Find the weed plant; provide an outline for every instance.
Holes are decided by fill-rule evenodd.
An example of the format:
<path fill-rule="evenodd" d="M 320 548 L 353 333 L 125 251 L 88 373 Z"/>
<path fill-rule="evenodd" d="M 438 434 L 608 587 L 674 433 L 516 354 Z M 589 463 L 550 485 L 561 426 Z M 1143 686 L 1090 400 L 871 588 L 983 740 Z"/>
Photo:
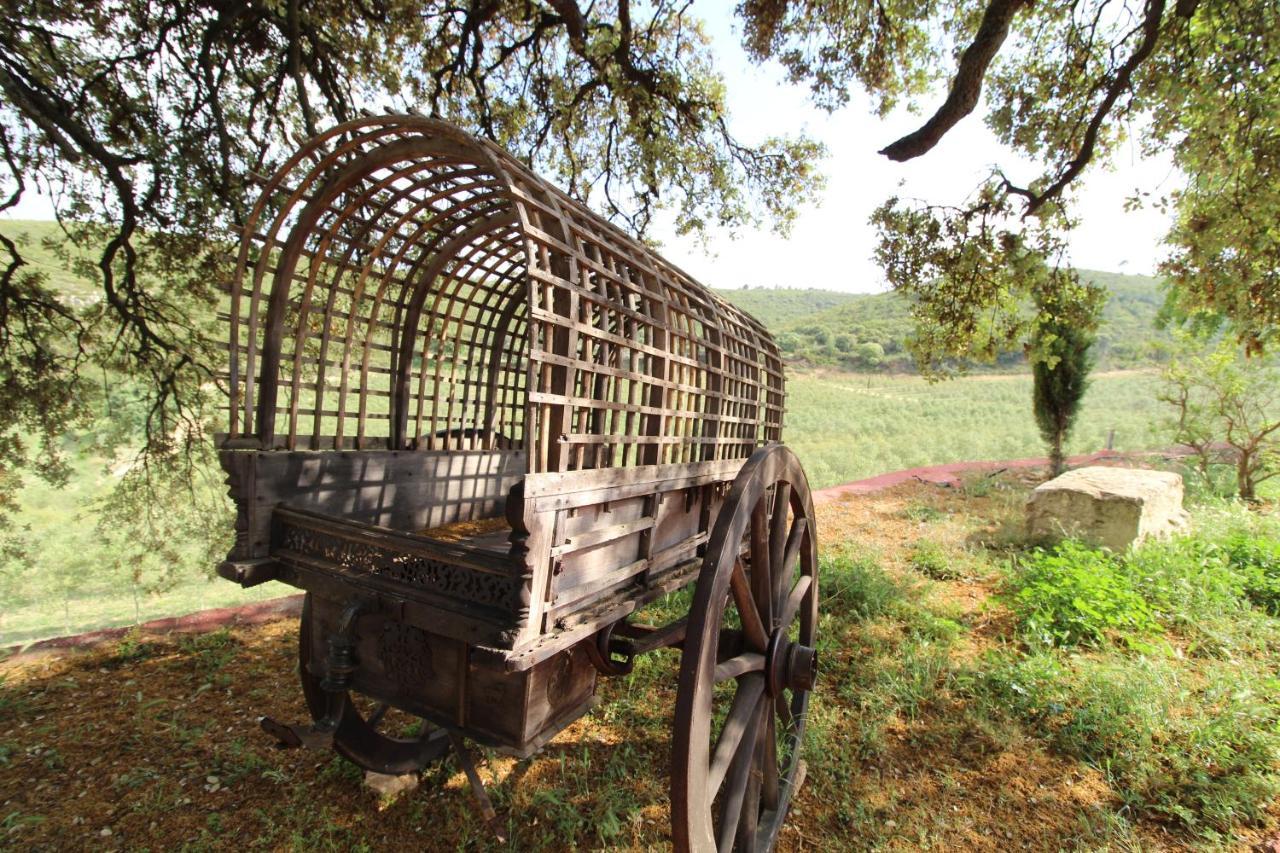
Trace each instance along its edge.
<path fill-rule="evenodd" d="M 1280 524 L 1229 502 L 1200 507 L 1192 533 L 1117 554 L 1068 541 L 1012 560 L 1005 593 L 1025 645 L 1022 654 L 993 656 L 957 679 L 984 714 L 1028 729 L 1058 752 L 1085 761 L 1101 770 L 1128 810 L 1159 821 L 1174 823 L 1208 841 L 1222 842 L 1239 826 L 1262 823 L 1266 806 L 1280 791 L 1280 684 L 1274 668 L 1274 650 L 1280 646 L 1277 593 L 1280 588 Z"/>

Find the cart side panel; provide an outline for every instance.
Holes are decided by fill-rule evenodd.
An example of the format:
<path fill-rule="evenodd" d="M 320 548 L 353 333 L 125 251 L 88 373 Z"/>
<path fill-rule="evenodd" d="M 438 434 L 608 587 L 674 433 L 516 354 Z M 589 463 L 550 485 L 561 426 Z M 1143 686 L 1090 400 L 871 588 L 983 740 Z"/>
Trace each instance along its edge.
<path fill-rule="evenodd" d="M 547 546 L 544 555 L 549 565 L 545 584 L 534 587 L 534 600 L 541 613 L 534 616 L 543 635 L 556 634 L 600 618 L 609 605 L 639 595 L 664 578 L 665 573 L 697 557 L 725 488 L 742 464 L 739 459 L 678 465 L 648 466 L 628 470 L 608 469 L 529 475 L 524 484 L 524 506 L 545 532 Z"/>
<path fill-rule="evenodd" d="M 461 728 L 477 740 L 521 754 L 534 751 L 589 708 L 594 696 L 597 672 L 582 647 L 568 648 L 521 672 L 507 672 L 473 663 L 469 644 L 405 623 L 382 610 L 360 616 L 354 633 L 357 666 L 351 676 L 353 688 L 361 694 L 444 725 Z M 313 600 L 311 674 L 321 679 L 326 675 L 329 646 L 348 601 L 317 595 Z"/>
<path fill-rule="evenodd" d="M 458 696 L 464 684 L 462 675 L 465 662 L 466 643 L 426 631 L 416 626 L 391 618 L 381 612 L 372 612 L 360 617 L 355 630 L 355 655 L 359 665 L 352 674 L 353 685 L 359 692 L 398 707 L 431 717 L 439 722 L 457 724 Z M 313 599 L 314 626 L 311 632 L 311 674 L 322 678 L 326 673 L 330 638 L 336 634 L 341 615 L 348 602 L 316 595 Z"/>
<path fill-rule="evenodd" d="M 219 457 L 229 476 L 230 493 L 237 506 L 236 541 L 229 561 L 263 560 L 269 556 L 272 511 L 280 504 L 401 531 L 415 531 L 453 522 L 502 515 L 509 492 L 524 474 L 525 453 L 518 450 L 470 451 L 346 451 L 306 452 L 222 450 Z"/>

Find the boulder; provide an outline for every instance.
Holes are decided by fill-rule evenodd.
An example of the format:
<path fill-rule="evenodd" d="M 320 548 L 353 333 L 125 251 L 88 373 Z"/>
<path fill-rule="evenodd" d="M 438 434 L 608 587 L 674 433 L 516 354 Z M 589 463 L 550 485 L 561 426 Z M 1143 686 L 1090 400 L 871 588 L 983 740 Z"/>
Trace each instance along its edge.
<path fill-rule="evenodd" d="M 1182 507 L 1183 483 L 1180 475 L 1170 472 L 1098 466 L 1090 466 L 1067 472 L 1037 487 L 1029 497 L 1027 505 L 1028 534 L 1034 538 L 1054 540 L 1070 536 L 1096 545 L 1121 551 L 1148 538 L 1166 536 L 1186 526 L 1188 516 Z"/>

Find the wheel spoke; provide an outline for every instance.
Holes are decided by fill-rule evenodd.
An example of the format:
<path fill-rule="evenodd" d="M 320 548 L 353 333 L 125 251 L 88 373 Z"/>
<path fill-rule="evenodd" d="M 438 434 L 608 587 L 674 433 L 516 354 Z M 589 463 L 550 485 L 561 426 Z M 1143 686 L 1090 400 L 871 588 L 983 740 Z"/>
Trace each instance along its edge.
<path fill-rule="evenodd" d="M 786 586 L 787 581 L 793 574 L 799 560 L 801 549 L 807 529 L 807 519 L 798 516 L 793 523 L 787 539 L 782 564 L 782 570 L 775 575 L 776 584 L 775 595 L 775 600 L 781 599 L 782 593 Z"/>
<path fill-rule="evenodd" d="M 745 652 L 716 665 L 714 675 L 714 683 L 718 683 L 750 673 L 762 671 L 764 667 L 765 659 L 763 655 L 755 652 Z"/>
<path fill-rule="evenodd" d="M 731 576 L 731 586 L 732 594 L 740 616 L 744 633 L 749 644 L 760 651 L 764 651 L 768 643 L 768 637 L 750 589 L 741 560 L 737 560 Z"/>
<path fill-rule="evenodd" d="M 785 733 L 790 736 L 794 729 L 794 718 L 788 697 L 785 692 L 780 692 L 774 697 L 775 711 Z"/>
<path fill-rule="evenodd" d="M 784 576 L 784 557 L 787 541 L 787 526 L 791 489 L 790 484 L 781 482 L 775 485 L 773 510 L 770 522 L 769 546 L 770 550 L 769 573 L 772 583 L 768 586 L 772 601 L 777 601 L 779 597 L 778 592 L 786 582 L 782 580 Z M 774 607 L 775 617 L 778 609 Z"/>
<path fill-rule="evenodd" d="M 712 800 L 721 785 L 733 759 L 737 754 L 749 724 L 764 692 L 764 681 L 762 677 L 750 677 L 741 683 L 734 697 L 709 763 L 708 782 L 708 801 Z"/>
<path fill-rule="evenodd" d="M 717 850 L 730 852 L 737 832 L 750 779 L 757 738 L 759 719 L 759 700 L 748 708 L 747 729 L 732 762 L 726 792 L 722 799 L 720 812 L 721 820 L 717 841 Z"/>
<path fill-rule="evenodd" d="M 762 738 L 763 752 L 763 765 L 762 794 L 765 810 L 772 810 L 777 807 L 779 799 L 779 780 L 777 732 L 775 714 L 770 711 L 766 711 L 765 730 Z"/>
<path fill-rule="evenodd" d="M 808 575 L 802 575 L 792 589 L 788 598 L 782 609 L 778 625 L 779 629 L 785 631 L 794 620 L 812 584 L 812 577 Z"/>
<path fill-rule="evenodd" d="M 768 711 L 766 702 L 762 701 L 757 710 L 757 721 L 754 726 L 755 732 L 755 746 L 751 755 L 751 764 L 745 796 L 741 807 L 735 843 L 739 850 L 754 851 L 754 844 L 759 822 L 761 798 L 762 778 L 760 770 L 763 761 L 765 728 L 762 723 L 763 719 L 772 716 Z"/>
<path fill-rule="evenodd" d="M 754 599 L 766 633 L 772 627 L 774 598 L 769 565 L 770 553 L 768 508 L 763 496 L 753 509 L 750 527 L 750 583 Z"/>

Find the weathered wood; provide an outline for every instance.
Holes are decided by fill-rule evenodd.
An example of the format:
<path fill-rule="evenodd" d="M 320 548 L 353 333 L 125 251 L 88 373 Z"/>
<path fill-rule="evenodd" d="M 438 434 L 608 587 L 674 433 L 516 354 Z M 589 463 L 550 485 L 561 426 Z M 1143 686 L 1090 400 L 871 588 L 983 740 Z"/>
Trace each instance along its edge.
<path fill-rule="evenodd" d="M 781 363 L 776 348 L 759 324 L 536 176 L 510 155 L 438 121 L 409 115 L 362 117 L 315 137 L 262 185 L 262 194 L 246 222 L 230 303 L 232 440 L 256 436 L 264 447 L 319 448 L 332 435 L 335 447 L 420 447 L 423 438 L 460 429 L 485 442 L 501 436 L 530 451 L 528 471 L 539 472 L 744 458 L 762 442 L 777 439 L 783 397 Z"/>
<path fill-rule="evenodd" d="M 493 517 L 502 513 L 508 493 L 522 475 L 525 455 L 520 451 L 367 451 L 303 452 L 223 450 L 219 458 L 229 475 L 231 495 L 238 509 L 237 540 L 231 558 L 242 561 L 269 556 L 271 517 L 277 505 L 323 513 L 336 518 L 404 531 L 420 530 L 460 520 Z"/>
<path fill-rule="evenodd" d="M 756 848 L 761 835 L 770 847 L 786 814 L 787 804 L 804 771 L 798 759 L 816 670 L 817 592 L 817 557 L 812 532 L 813 508 L 805 477 L 793 453 L 781 445 L 757 450 L 736 478 L 712 533 L 693 599 L 683 648 L 674 727 L 671 790 L 673 839 L 678 850 Z M 773 555 L 784 553 L 788 531 L 799 528 L 803 545 L 793 566 Z M 713 739 L 713 720 L 726 720 Z M 733 693 L 715 685 L 732 680 Z M 777 520 L 795 518 L 791 528 Z M 755 613 L 765 630 L 757 630 Z"/>
<path fill-rule="evenodd" d="M 781 354 L 763 326 L 543 180 L 504 150 L 417 114 L 361 117 L 310 139 L 268 179 L 247 218 L 226 309 L 230 430 L 217 439 L 237 513 L 235 545 L 218 573 L 248 586 L 274 578 L 307 590 L 301 653 L 303 688 L 316 728 L 270 725 L 285 738 L 328 745 L 365 767 L 414 770 L 466 736 L 520 756 L 532 753 L 593 705 L 598 663 L 616 625 L 623 655 L 679 646 L 683 655 L 677 734 L 676 841 L 770 847 L 804 767 L 771 752 L 779 738 L 798 740 L 816 662 L 814 650 L 788 639 L 784 622 L 795 619 L 807 644 L 816 618 L 815 549 L 804 477 L 780 442 L 785 398 Z M 701 758 L 724 783 L 718 834 L 710 830 L 711 797 L 689 809 L 687 759 L 689 692 L 701 703 L 717 678 L 739 684 L 722 747 Z M 690 616 L 655 630 L 620 624 L 640 607 L 711 572 L 712 604 L 700 583 Z M 420 534 L 426 527 L 504 515 L 511 530 L 446 542 Z M 387 708 L 399 708 L 442 727 L 405 740 L 379 731 Z M 733 628 L 718 619 L 730 604 L 741 613 Z M 367 716 L 351 701 L 354 694 L 375 701 Z"/>

